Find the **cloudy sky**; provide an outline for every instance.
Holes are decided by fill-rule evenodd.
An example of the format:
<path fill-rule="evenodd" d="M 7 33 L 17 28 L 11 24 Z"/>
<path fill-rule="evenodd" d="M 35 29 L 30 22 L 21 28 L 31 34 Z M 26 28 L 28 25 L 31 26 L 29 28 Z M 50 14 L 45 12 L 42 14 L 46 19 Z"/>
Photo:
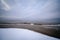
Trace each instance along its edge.
<path fill-rule="evenodd" d="M 56 21 L 60 20 L 59 14 L 60 16 L 60 10 L 59 5 L 60 1 L 58 0 L 0 0 L 0 4 L 1 2 L 0 7 L 0 18 L 8 19 L 13 20 L 14 19 L 18 20 L 22 20 L 27 21 L 27 20 L 31 22 L 33 21 L 34 22 L 58 22 Z M 55 19 L 55 20 L 54 21 L 54 19 Z"/>

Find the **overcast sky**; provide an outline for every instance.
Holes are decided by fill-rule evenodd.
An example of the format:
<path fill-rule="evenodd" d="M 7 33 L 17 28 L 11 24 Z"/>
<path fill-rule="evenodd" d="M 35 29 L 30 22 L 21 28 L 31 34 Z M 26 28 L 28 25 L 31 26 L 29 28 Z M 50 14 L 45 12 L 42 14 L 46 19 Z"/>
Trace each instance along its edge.
<path fill-rule="evenodd" d="M 0 13 L 0 15 L 1 13 L 0 18 L 8 19 L 12 19 L 13 20 L 14 19 L 19 20 L 23 20 L 28 21 L 26 20 L 31 21 L 39 21 L 37 22 L 41 21 L 44 22 L 42 21 L 47 22 L 48 21 L 49 22 L 53 22 L 54 21 L 55 22 L 57 20 L 59 20 L 55 18 L 59 18 L 60 20 L 60 15 L 59 17 L 60 13 L 59 1 L 60 2 L 59 0 L 0 0 L 0 4 L 1 2 L 0 7 L 1 5 L 0 10 L 1 10 Z M 53 19 L 56 19 L 55 21 Z"/>

